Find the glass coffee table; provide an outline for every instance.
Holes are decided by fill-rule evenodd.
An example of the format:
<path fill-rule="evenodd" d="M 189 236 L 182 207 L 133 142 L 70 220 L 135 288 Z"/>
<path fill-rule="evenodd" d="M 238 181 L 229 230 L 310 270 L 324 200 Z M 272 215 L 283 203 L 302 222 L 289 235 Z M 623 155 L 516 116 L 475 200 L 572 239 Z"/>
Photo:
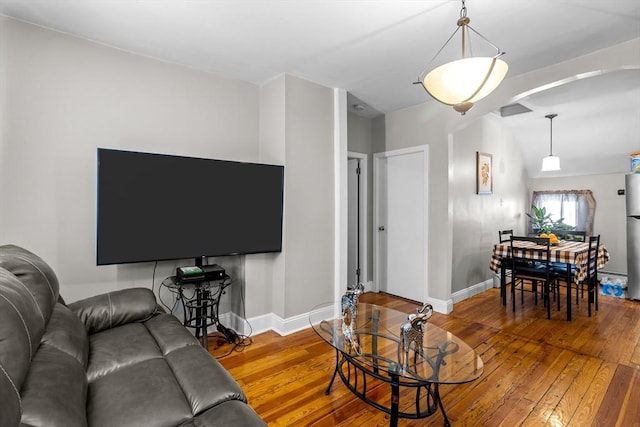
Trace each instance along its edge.
<path fill-rule="evenodd" d="M 431 416 L 440 408 L 444 417 L 445 427 L 450 425 L 440 397 L 439 388 L 440 384 L 460 384 L 474 381 L 483 374 L 483 362 L 471 347 L 451 333 L 428 322 L 424 324 L 422 351 L 414 342 L 409 346 L 406 354 L 401 343 L 401 325 L 407 321 L 408 314 L 384 307 L 365 303 L 357 303 L 357 314 L 349 324 L 343 323 L 341 303 L 328 303 L 315 307 L 308 317 L 316 333 L 336 350 L 336 363 L 334 372 L 326 391 L 328 395 L 337 374 L 349 390 L 362 400 L 390 415 L 390 426 L 397 426 L 398 418 L 416 419 Z M 382 383 L 390 384 L 391 396 L 379 392 Z M 401 397 L 411 397 L 411 402 L 399 402 Z"/>

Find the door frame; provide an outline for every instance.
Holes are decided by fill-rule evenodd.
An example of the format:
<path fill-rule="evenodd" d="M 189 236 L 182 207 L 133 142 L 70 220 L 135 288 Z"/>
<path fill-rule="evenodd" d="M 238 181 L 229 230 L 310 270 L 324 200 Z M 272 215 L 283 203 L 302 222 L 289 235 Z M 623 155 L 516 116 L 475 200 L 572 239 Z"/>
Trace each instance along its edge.
<path fill-rule="evenodd" d="M 360 171 L 359 192 L 360 196 L 359 207 L 359 235 L 360 257 L 359 261 L 361 273 L 360 275 L 361 283 L 365 286 L 365 290 L 371 290 L 366 288 L 369 282 L 368 271 L 368 260 L 369 256 L 368 241 L 369 241 L 367 232 L 369 229 L 368 220 L 368 154 L 349 151 L 347 154 L 347 160 L 356 159 L 360 161 Z"/>
<path fill-rule="evenodd" d="M 372 226 L 373 238 L 373 257 L 374 263 L 373 276 L 373 287 L 376 292 L 380 291 L 380 280 L 381 275 L 380 270 L 380 239 L 377 230 L 379 222 L 380 196 L 379 192 L 380 186 L 380 166 L 383 159 L 395 156 L 408 154 L 421 153 L 423 158 L 424 172 L 424 217 L 423 221 L 424 237 L 424 270 L 422 299 L 423 303 L 429 299 L 429 286 L 428 282 L 429 270 L 428 242 L 429 216 L 429 183 L 428 179 L 429 175 L 429 145 L 422 145 L 412 147 L 392 150 L 373 154 L 373 222 Z"/>

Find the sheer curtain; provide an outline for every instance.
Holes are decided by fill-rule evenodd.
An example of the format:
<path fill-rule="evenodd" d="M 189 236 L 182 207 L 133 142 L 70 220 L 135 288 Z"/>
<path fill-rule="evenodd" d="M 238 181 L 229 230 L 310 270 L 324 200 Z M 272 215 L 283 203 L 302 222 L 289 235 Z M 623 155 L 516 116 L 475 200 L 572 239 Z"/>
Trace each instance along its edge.
<path fill-rule="evenodd" d="M 547 213 L 551 214 L 551 219 L 556 221 L 564 217 L 564 223 L 575 227 L 576 230 L 586 231 L 588 235 L 593 235 L 593 225 L 595 213 L 596 203 L 591 190 L 564 190 L 560 191 L 533 191 L 532 204 L 538 207 L 546 207 Z"/>

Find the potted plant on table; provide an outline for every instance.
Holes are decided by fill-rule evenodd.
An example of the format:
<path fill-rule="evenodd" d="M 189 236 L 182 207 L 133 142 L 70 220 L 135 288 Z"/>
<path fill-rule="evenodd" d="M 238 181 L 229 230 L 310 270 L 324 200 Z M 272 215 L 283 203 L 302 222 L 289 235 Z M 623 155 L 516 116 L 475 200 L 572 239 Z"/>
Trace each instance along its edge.
<path fill-rule="evenodd" d="M 551 214 L 547 212 L 545 207 L 538 207 L 532 204 L 531 208 L 532 212 L 526 214 L 530 220 L 532 231 L 537 235 L 544 233 L 547 234 L 554 232 L 566 230 L 572 230 L 576 227 L 564 223 L 564 218 L 561 218 L 555 221 L 551 218 Z"/>
<path fill-rule="evenodd" d="M 531 226 L 533 233 L 537 234 L 544 233 L 549 233 L 554 227 L 554 222 L 551 218 L 551 214 L 548 214 L 545 207 L 538 207 L 532 204 L 531 207 L 532 213 L 526 213 L 530 220 Z"/>

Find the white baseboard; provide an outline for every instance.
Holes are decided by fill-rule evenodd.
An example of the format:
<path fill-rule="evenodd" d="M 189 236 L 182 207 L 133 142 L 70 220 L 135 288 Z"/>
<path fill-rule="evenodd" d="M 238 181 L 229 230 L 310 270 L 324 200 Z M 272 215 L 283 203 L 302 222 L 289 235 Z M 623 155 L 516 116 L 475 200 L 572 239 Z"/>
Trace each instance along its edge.
<path fill-rule="evenodd" d="M 453 308 L 453 303 L 451 299 L 447 300 L 442 300 L 433 298 L 429 298 L 425 301 L 430 304 L 431 304 L 435 312 L 443 314 L 448 314 L 452 312 Z"/>
<path fill-rule="evenodd" d="M 427 298 L 426 302 L 432 305 L 435 312 L 443 314 L 449 314 L 453 309 L 453 302 L 450 300 L 443 300 L 432 298 Z M 370 280 L 365 286 L 365 292 L 369 291 L 374 292 L 379 292 L 379 290 L 375 284 Z"/>
<path fill-rule="evenodd" d="M 452 294 L 452 300 L 454 304 L 460 302 L 473 296 L 483 292 L 494 287 L 494 283 L 493 278 L 485 281 L 456 292 Z"/>
<path fill-rule="evenodd" d="M 222 324 L 233 329 L 242 335 L 256 335 L 267 331 L 272 330 L 282 336 L 285 336 L 307 328 L 311 326 L 309 322 L 309 313 L 305 313 L 284 319 L 274 313 L 270 313 L 250 318 L 246 320 L 242 318 L 234 313 L 229 312 L 220 315 L 220 320 Z M 483 292 L 493 287 L 493 279 L 489 279 L 485 281 L 454 293 L 449 300 L 444 300 L 429 298 L 426 302 L 430 303 L 436 312 L 444 314 L 452 313 L 454 304 Z M 335 315 L 332 311 L 333 307 L 329 307 L 324 315 L 320 316 L 322 318 L 329 318 Z M 365 283 L 365 291 L 372 291 L 372 282 Z"/>
<path fill-rule="evenodd" d="M 220 322 L 224 325 L 233 329 L 242 335 L 256 335 L 267 331 L 272 330 L 282 336 L 288 335 L 310 327 L 309 318 L 309 313 L 305 313 L 284 319 L 274 313 L 270 313 L 250 318 L 246 320 L 235 314 L 228 312 L 220 315 Z M 334 315 L 332 306 L 326 309 L 326 313 L 319 316 L 322 318 L 329 318 Z"/>
<path fill-rule="evenodd" d="M 376 292 L 376 290 L 374 290 L 374 286 L 373 281 L 366 281 L 368 282 L 364 283 L 364 292 Z"/>
<path fill-rule="evenodd" d="M 240 316 L 230 311 L 219 316 L 220 322 L 224 325 L 235 330 L 238 334 L 247 336 L 254 335 L 274 329 L 272 317 L 274 316 L 273 313 L 257 316 L 246 320 Z"/>

